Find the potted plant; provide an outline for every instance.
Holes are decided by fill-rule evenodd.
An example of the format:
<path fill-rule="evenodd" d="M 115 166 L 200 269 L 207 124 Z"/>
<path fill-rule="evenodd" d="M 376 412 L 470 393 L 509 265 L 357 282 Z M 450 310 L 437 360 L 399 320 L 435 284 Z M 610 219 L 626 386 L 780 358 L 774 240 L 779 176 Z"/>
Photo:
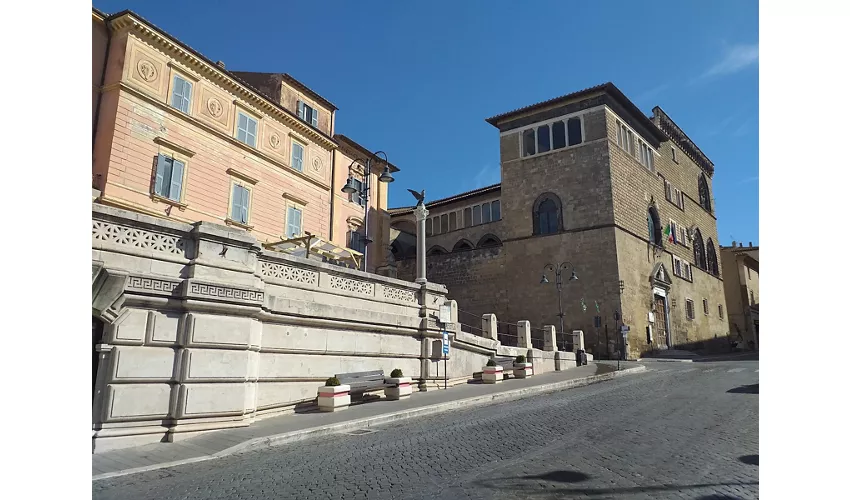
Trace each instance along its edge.
<path fill-rule="evenodd" d="M 533 375 L 533 367 L 532 363 L 527 362 L 525 355 L 520 355 L 515 358 L 513 369 L 513 374 L 515 378 L 525 378 Z"/>
<path fill-rule="evenodd" d="M 411 378 L 404 376 L 402 370 L 398 368 L 396 368 L 391 371 L 390 377 L 384 381 L 392 386 L 385 388 L 384 393 L 387 400 L 397 400 L 409 397 L 412 393 Z"/>
<path fill-rule="evenodd" d="M 482 379 L 484 383 L 491 384 L 500 383 L 503 379 L 503 367 L 497 364 L 494 359 L 490 358 L 483 370 Z"/>
<path fill-rule="evenodd" d="M 332 412 L 344 410 L 349 407 L 351 401 L 350 394 L 350 385 L 342 384 L 336 376 L 327 379 L 324 386 L 318 388 L 318 404 L 320 411 Z"/>

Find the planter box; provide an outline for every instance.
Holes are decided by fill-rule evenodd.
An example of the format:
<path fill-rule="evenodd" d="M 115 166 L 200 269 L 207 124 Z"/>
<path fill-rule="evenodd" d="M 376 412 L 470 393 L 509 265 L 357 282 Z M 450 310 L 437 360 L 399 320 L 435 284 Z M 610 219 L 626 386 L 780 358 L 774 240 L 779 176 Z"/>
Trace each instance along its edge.
<path fill-rule="evenodd" d="M 318 404 L 320 411 L 332 412 L 336 411 L 340 411 L 348 408 L 351 402 L 350 393 L 350 385 L 342 385 L 338 386 L 323 386 L 318 389 Z"/>
<path fill-rule="evenodd" d="M 389 378 L 385 379 L 386 383 L 393 384 L 393 387 L 388 387 L 384 389 L 385 396 L 387 400 L 397 400 L 409 397 L 413 391 L 410 377 L 402 377 L 398 378 Z"/>
<path fill-rule="evenodd" d="M 533 364 L 528 362 L 524 363 L 514 363 L 513 374 L 515 378 L 525 378 L 529 377 L 533 375 Z"/>
<path fill-rule="evenodd" d="M 485 366 L 483 369 L 482 378 L 483 382 L 489 384 L 500 383 L 503 379 L 503 366 Z"/>

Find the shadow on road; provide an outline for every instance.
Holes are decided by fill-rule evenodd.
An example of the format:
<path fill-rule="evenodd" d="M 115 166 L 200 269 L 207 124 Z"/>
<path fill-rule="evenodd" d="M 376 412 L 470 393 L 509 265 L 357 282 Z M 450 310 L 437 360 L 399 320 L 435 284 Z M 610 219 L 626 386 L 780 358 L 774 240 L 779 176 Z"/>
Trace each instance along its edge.
<path fill-rule="evenodd" d="M 697 498 L 696 500 L 743 500 L 739 497 L 731 496 L 727 495 L 713 494 L 714 495 L 702 496 Z"/>
<path fill-rule="evenodd" d="M 759 384 L 753 384 L 741 386 L 728 390 L 727 393 L 754 394 L 759 394 Z"/>
<path fill-rule="evenodd" d="M 745 455 L 745 456 L 738 457 L 740 461 L 746 464 L 758 466 L 759 464 L 759 455 Z"/>
<path fill-rule="evenodd" d="M 584 487 L 558 487 L 554 485 L 550 488 L 542 489 L 539 484 L 531 484 L 525 481 L 564 483 L 576 483 L 588 480 L 592 477 L 582 472 L 567 470 L 559 470 L 537 475 L 478 480 L 474 482 L 474 486 L 502 492 L 510 492 L 526 498 L 564 498 L 564 495 L 583 495 L 591 497 L 597 496 L 648 493 L 657 493 L 669 491 L 678 491 L 729 486 L 738 486 L 759 485 L 758 481 L 744 482 L 710 483 L 694 484 L 666 484 L 629 487 L 604 487 L 600 488 Z M 731 499 L 736 497 L 718 495 L 699 497 L 705 499 Z"/>

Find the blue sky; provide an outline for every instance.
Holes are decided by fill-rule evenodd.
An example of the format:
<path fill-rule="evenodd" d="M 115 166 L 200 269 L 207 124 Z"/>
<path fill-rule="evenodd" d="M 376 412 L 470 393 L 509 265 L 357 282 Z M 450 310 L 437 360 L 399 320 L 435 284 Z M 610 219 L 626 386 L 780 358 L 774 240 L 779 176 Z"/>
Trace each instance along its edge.
<path fill-rule="evenodd" d="M 646 114 L 659 104 L 714 162 L 716 170 L 713 183 L 721 245 L 734 240 L 758 244 L 758 3 L 753 0 L 717 0 L 710 2 L 600 0 L 592 2 L 527 0 L 407 1 L 236 2 L 224 1 L 199 3 L 186 0 L 100 0 L 93 5 L 108 13 L 131 9 L 211 59 L 224 61 L 230 70 L 289 73 L 340 107 L 336 129 L 370 149 L 387 151 L 390 160 L 402 169 L 391 189 L 390 206 L 409 205 L 413 199 L 404 188 L 425 189 L 428 200 L 499 182 L 498 132 L 484 118 L 611 80 Z"/>

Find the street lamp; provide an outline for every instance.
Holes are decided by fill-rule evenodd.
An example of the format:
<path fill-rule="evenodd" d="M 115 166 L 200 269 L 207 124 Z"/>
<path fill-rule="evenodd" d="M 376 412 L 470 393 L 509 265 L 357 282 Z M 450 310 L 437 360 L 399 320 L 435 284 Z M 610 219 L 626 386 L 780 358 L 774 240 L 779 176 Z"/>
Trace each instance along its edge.
<path fill-rule="evenodd" d="M 571 281 L 577 281 L 578 279 L 573 264 L 569 262 L 564 262 L 556 266 L 552 264 L 547 264 L 543 269 L 542 277 L 540 283 L 545 284 L 550 283 L 546 275 L 546 271 L 554 272 L 556 280 L 556 286 L 558 294 L 558 300 L 560 328 L 561 337 L 563 342 L 562 347 L 566 348 L 563 319 L 564 315 L 562 304 L 562 271 L 567 268 L 571 268 L 571 274 L 568 280 Z"/>
<path fill-rule="evenodd" d="M 363 259 L 362 270 L 366 272 L 368 245 L 373 241 L 368 238 L 369 193 L 372 168 L 372 157 L 376 157 L 379 154 L 383 154 L 385 165 L 381 174 L 378 178 L 379 182 L 390 183 L 394 181 L 386 153 L 382 151 L 374 152 L 371 157 L 364 159 L 354 159 L 348 168 L 348 178 L 341 191 L 346 194 L 353 194 L 359 191 L 363 199 L 364 211 Z M 354 179 L 352 173 L 352 168 L 354 164 L 359 162 L 365 165 L 364 182 L 359 190 L 354 185 Z"/>

